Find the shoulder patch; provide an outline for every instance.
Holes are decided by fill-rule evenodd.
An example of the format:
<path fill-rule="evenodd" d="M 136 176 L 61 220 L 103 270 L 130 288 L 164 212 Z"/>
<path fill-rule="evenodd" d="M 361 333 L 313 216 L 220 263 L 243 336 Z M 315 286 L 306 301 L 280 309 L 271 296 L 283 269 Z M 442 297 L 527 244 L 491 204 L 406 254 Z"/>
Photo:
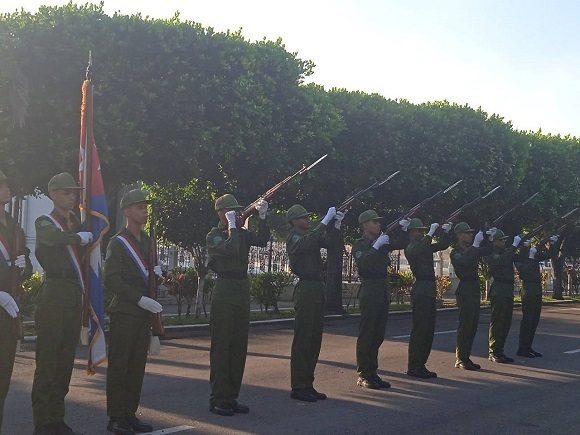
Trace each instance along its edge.
<path fill-rule="evenodd" d="M 296 234 L 292 237 L 292 242 L 296 242 L 300 239 L 300 235 Z"/>
<path fill-rule="evenodd" d="M 47 219 L 39 219 L 37 223 L 37 226 L 40 227 L 50 226 L 54 224 L 53 223 Z"/>
<path fill-rule="evenodd" d="M 105 259 L 105 261 L 109 259 L 111 257 L 112 253 L 111 249 L 107 249 Z"/>
<path fill-rule="evenodd" d="M 362 251 L 356 251 L 355 254 L 355 258 L 358 259 L 362 256 Z"/>
<path fill-rule="evenodd" d="M 461 258 L 461 254 L 460 252 L 456 252 L 454 255 L 455 260 L 456 259 L 460 259 Z"/>
<path fill-rule="evenodd" d="M 220 243 L 224 240 L 222 236 L 221 236 L 218 235 L 213 238 L 213 243 L 216 245 Z"/>
<path fill-rule="evenodd" d="M 498 254 L 494 254 L 493 258 L 495 259 L 499 259 L 500 257 L 500 255 Z"/>

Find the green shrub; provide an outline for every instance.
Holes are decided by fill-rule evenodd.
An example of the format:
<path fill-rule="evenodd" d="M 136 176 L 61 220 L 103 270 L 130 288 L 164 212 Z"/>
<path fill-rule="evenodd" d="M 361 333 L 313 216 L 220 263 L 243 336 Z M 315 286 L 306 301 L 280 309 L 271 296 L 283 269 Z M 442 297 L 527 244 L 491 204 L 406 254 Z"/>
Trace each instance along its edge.
<path fill-rule="evenodd" d="M 294 279 L 292 274 L 285 272 L 269 272 L 250 276 L 250 291 L 252 300 L 256 303 L 260 305 L 260 310 L 264 306 L 266 313 L 269 307 L 273 307 L 275 313 L 279 313 L 278 305 L 278 301 L 285 287 L 292 285 Z"/>

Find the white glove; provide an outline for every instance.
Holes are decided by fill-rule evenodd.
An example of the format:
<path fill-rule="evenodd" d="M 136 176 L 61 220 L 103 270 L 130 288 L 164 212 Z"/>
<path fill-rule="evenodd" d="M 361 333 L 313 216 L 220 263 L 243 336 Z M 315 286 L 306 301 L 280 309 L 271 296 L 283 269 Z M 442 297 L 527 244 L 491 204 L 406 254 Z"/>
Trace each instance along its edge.
<path fill-rule="evenodd" d="M 536 247 L 532 247 L 531 249 L 530 247 L 529 258 L 530 259 L 534 259 L 536 255 L 537 251 L 537 249 Z"/>
<path fill-rule="evenodd" d="M 410 220 L 408 219 L 401 219 L 403 220 L 399 221 L 399 225 L 403 228 L 401 229 L 406 232 L 410 223 Z"/>
<path fill-rule="evenodd" d="M 327 213 L 323 219 L 322 218 L 322 222 L 324 225 L 328 225 L 336 216 L 337 212 L 335 207 L 330 207 L 327 212 Z"/>
<path fill-rule="evenodd" d="M 523 246 L 529 248 L 531 245 L 531 240 L 526 240 L 525 242 L 524 240 Z"/>
<path fill-rule="evenodd" d="M 23 254 L 17 256 L 13 264 L 19 268 L 24 269 L 26 266 L 26 262 L 25 257 Z"/>
<path fill-rule="evenodd" d="M 336 213 L 335 220 L 335 228 L 339 230 L 341 227 L 342 220 L 343 220 L 346 213 L 346 212 L 337 211 Z"/>
<path fill-rule="evenodd" d="M 162 278 L 163 276 L 163 274 L 161 266 L 157 265 L 155 265 L 153 270 L 155 275 L 157 275 L 157 277 Z"/>
<path fill-rule="evenodd" d="M 93 238 L 93 236 L 92 232 L 82 231 L 80 232 L 77 233 L 77 234 L 81 239 L 81 246 L 84 246 L 92 242 Z"/>
<path fill-rule="evenodd" d="M 522 238 L 518 235 L 517 234 L 514 238 L 512 245 L 512 246 L 517 247 L 521 241 Z"/>
<path fill-rule="evenodd" d="M 13 318 L 16 318 L 19 311 L 19 309 L 15 301 L 11 295 L 4 291 L 0 291 L 0 306 L 5 309 L 8 314 Z M 5 330 L 3 333 L 7 333 Z"/>
<path fill-rule="evenodd" d="M 558 241 L 559 237 L 559 235 L 554 235 L 550 237 L 550 242 L 552 243 L 556 243 Z"/>
<path fill-rule="evenodd" d="M 138 306 L 142 308 L 143 309 L 155 314 L 160 313 L 162 310 L 162 305 L 160 304 L 155 300 L 151 298 L 144 296 L 142 296 L 140 300 L 137 302 Z"/>
<path fill-rule="evenodd" d="M 447 233 L 451 230 L 453 224 L 451 222 L 447 222 L 449 223 L 446 223 L 441 226 L 444 232 Z"/>
<path fill-rule="evenodd" d="M 265 219 L 267 214 L 268 206 L 268 202 L 262 199 L 260 199 L 260 200 L 256 202 L 255 207 L 259 214 L 259 218 L 261 219 Z"/>
<path fill-rule="evenodd" d="M 437 223 L 432 223 L 429 230 L 428 235 L 432 237 L 435 233 L 440 224 Z"/>
<path fill-rule="evenodd" d="M 226 212 L 225 216 L 227 220 L 229 229 L 233 229 L 236 228 L 236 212 L 233 210 Z"/>
<path fill-rule="evenodd" d="M 493 241 L 495 235 L 497 231 L 497 228 L 495 227 L 493 227 L 486 231 L 486 233 L 489 237 L 488 236 L 489 241 Z"/>
<path fill-rule="evenodd" d="M 373 248 L 377 250 L 379 250 L 380 247 L 384 245 L 389 244 L 389 236 L 385 234 L 381 234 L 376 240 L 373 245 Z"/>
<path fill-rule="evenodd" d="M 479 248 L 480 245 L 484 238 L 484 235 L 482 231 L 479 231 L 475 236 L 474 238 L 473 245 L 475 248 Z"/>

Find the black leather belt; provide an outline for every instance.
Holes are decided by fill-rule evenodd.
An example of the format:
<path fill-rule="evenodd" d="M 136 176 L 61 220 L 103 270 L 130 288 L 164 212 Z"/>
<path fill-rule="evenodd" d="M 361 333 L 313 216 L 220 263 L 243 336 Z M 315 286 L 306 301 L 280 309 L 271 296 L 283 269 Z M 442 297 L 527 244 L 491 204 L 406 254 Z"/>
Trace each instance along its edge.
<path fill-rule="evenodd" d="M 248 277 L 247 273 L 239 272 L 231 272 L 229 273 L 218 273 L 218 279 L 247 279 Z"/>
<path fill-rule="evenodd" d="M 299 278 L 302 281 L 320 281 L 322 280 L 320 276 L 321 275 L 300 275 Z"/>
<path fill-rule="evenodd" d="M 497 282 L 509 285 L 514 285 L 514 281 L 512 280 L 506 280 L 499 278 L 494 278 L 494 282 Z"/>
<path fill-rule="evenodd" d="M 62 270 L 60 271 L 46 271 L 46 278 L 49 279 L 55 279 L 53 278 L 62 279 L 78 279 L 77 273 L 71 270 Z"/>

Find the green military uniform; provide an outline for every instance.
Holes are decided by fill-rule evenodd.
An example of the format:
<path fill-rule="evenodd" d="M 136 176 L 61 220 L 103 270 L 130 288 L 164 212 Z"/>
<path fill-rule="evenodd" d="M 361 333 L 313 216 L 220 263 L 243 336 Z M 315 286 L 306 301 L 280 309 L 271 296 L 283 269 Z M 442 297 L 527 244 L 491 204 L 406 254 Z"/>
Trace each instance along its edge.
<path fill-rule="evenodd" d="M 37 336 L 36 349 L 36 367 L 32 389 L 32 403 L 34 422 L 36 427 L 61 422 L 65 414 L 64 398 L 68 392 L 81 325 L 82 288 L 66 248 L 69 246 L 76 251 L 80 250 L 81 237 L 75 233 L 81 231 L 81 223 L 75 215 L 70 213 L 69 221 L 55 210 L 50 214 L 60 223 L 64 230 L 59 229 L 48 216 L 41 216 L 35 221 L 36 235 L 36 256 L 45 273 L 45 278 L 36 301 L 37 306 L 35 315 Z"/>
<path fill-rule="evenodd" d="M 325 293 L 325 286 L 322 280 L 322 262 L 320 249 L 327 246 L 327 226 L 321 223 L 316 229 L 300 234 L 292 229 L 286 239 L 286 247 L 292 272 L 299 277 L 299 281 L 295 287 L 293 297 L 295 311 L 294 334 L 291 351 L 291 389 L 296 390 L 303 390 L 313 388 L 314 374 L 322 343 Z"/>
<path fill-rule="evenodd" d="M 466 360 L 470 358 L 474 340 L 477 331 L 480 313 L 480 304 L 481 294 L 478 271 L 480 257 L 484 255 L 483 249 L 471 245 L 465 249 L 458 245 L 456 245 L 450 254 L 450 260 L 456 275 L 460 281 L 455 292 L 459 313 L 456 348 L 456 358 L 459 360 Z M 455 230 L 455 234 L 474 232 L 466 223 L 462 222 L 456 225 Z"/>
<path fill-rule="evenodd" d="M 149 236 L 141 230 L 139 240 L 125 227 L 109 241 L 106 255 L 104 273 L 104 285 L 114 296 L 108 309 L 110 316 L 110 332 L 108 338 L 108 363 L 106 388 L 107 406 L 107 415 L 113 417 L 134 417 L 139 405 L 151 333 L 151 313 L 137 305 L 142 296 L 148 296 L 148 286 L 137 263 L 130 255 L 119 236 L 128 240 L 135 251 L 140 254 L 142 259 L 149 268 Z"/>
<path fill-rule="evenodd" d="M 528 351 L 531 349 L 536 330 L 539 323 L 542 305 L 542 280 L 539 262 L 549 260 L 553 253 L 544 249 L 543 251 L 537 252 L 534 259 L 530 259 L 529 256 L 519 255 L 515 264 L 523 284 L 521 297 L 522 303 L 522 318 L 520 326 L 518 351 Z"/>
<path fill-rule="evenodd" d="M 244 371 L 247 351 L 250 307 L 250 301 L 248 273 L 248 255 L 251 246 L 266 247 L 270 236 L 270 231 L 266 219 L 259 219 L 258 233 L 236 228 L 229 229 L 221 222 L 207 234 L 206 243 L 209 258 L 208 267 L 218 275 L 213 290 L 210 317 L 211 344 L 210 357 L 210 380 L 211 388 L 210 405 L 234 405 L 239 394 Z"/>
<path fill-rule="evenodd" d="M 493 278 L 490 291 L 491 318 L 489 330 L 489 353 L 490 357 L 500 356 L 504 354 L 504 347 L 511 325 L 513 312 L 514 294 L 514 268 L 513 263 L 515 259 L 515 252 L 517 248 L 512 245 L 509 248 L 502 250 L 493 249 L 492 253 L 484 257 L 489 267 L 490 273 Z M 503 236 L 503 231 L 500 238 L 504 239 L 508 236 Z M 497 239 L 498 233 L 493 237 Z"/>
<path fill-rule="evenodd" d="M 436 316 L 436 281 L 434 269 L 433 254 L 448 248 L 451 240 L 449 233 L 445 233 L 437 243 L 432 243 L 432 237 L 426 234 L 420 241 L 412 241 L 405 249 L 405 256 L 416 279 L 411 291 L 412 317 L 413 325 L 409 342 L 408 359 L 408 370 L 421 369 L 426 363 L 430 354 L 434 337 Z"/>
<path fill-rule="evenodd" d="M 4 404 L 9 388 L 14 362 L 17 345 L 17 339 L 15 335 L 11 333 L 15 320 L 4 309 L 0 308 L 0 350 L 0 431 L 2 426 Z M 6 227 L 0 222 L 0 237 L 7 245 L 8 253 L 12 252 L 12 245 L 14 238 L 16 222 L 12 217 L 6 214 Z M 26 266 L 21 275 L 22 280 L 29 278 L 32 272 L 32 265 L 29 258 L 29 250 L 25 246 L 25 235 L 21 228 L 19 238 L 20 242 L 19 255 L 25 255 L 26 261 Z M 5 261 L 0 260 L 0 291 L 9 292 L 11 283 L 11 269 Z"/>
<path fill-rule="evenodd" d="M 352 250 L 362 283 L 358 294 L 361 312 L 356 348 L 357 370 L 359 377 L 366 379 L 371 379 L 377 376 L 378 362 L 378 351 L 384 340 L 391 296 L 389 285 L 388 269 L 391 264 L 389 253 L 394 250 L 403 249 L 404 246 L 383 245 L 378 250 L 372 247 L 373 241 L 364 236 L 354 243 Z"/>

